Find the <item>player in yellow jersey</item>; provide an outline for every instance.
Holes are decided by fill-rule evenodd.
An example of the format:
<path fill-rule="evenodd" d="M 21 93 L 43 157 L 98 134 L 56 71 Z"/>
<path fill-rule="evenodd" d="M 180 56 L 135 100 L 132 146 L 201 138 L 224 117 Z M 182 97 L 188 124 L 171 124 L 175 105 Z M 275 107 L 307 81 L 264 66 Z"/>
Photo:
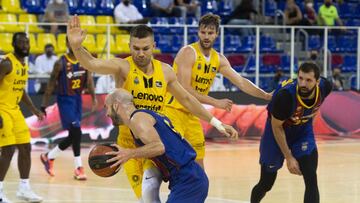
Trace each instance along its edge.
<path fill-rule="evenodd" d="M 40 119 L 44 119 L 44 114 L 34 106 L 30 98 L 25 91 L 26 84 L 28 79 L 28 66 L 25 62 L 25 59 L 29 54 L 30 45 L 26 33 L 21 32 L 13 34 L 12 45 L 14 48 L 14 53 L 8 53 L 0 63 L 0 151 L 0 203 L 9 202 L 9 200 L 5 198 L 3 191 L 3 182 L 11 161 L 13 155 L 16 148 L 18 149 L 18 167 L 20 175 L 20 183 L 16 195 L 20 199 L 30 202 L 41 202 L 42 198 L 34 193 L 31 189 L 29 182 L 29 176 L 31 165 L 31 156 L 30 133 L 24 117 L 19 106 L 20 101 L 24 102 L 31 111 L 34 114 Z"/>
<path fill-rule="evenodd" d="M 175 59 L 173 67 L 177 73 L 178 80 L 182 86 L 202 103 L 212 105 L 212 106 L 230 111 L 233 103 L 230 99 L 218 99 L 208 96 L 209 91 L 217 72 L 219 72 L 227 78 L 241 90 L 250 95 L 267 100 L 271 100 L 271 95 L 263 91 L 248 80 L 244 78 L 234 71 L 225 56 L 213 49 L 213 45 L 219 33 L 220 16 L 212 14 L 206 14 L 199 20 L 198 33 L 199 41 L 184 47 L 179 51 Z M 194 148 L 197 153 L 197 162 L 203 167 L 203 161 L 205 153 L 205 140 L 202 128 L 198 118 L 194 115 L 185 107 L 172 97 L 168 97 L 169 100 L 165 109 L 165 115 L 169 117 L 177 131 L 187 139 Z"/>
<path fill-rule="evenodd" d="M 231 126 L 225 125 L 212 116 L 198 101 L 181 86 L 177 80 L 176 76 L 169 65 L 153 59 L 153 51 L 155 47 L 154 36 L 152 29 L 145 25 L 140 25 L 135 27 L 131 30 L 129 48 L 130 46 L 131 56 L 125 59 L 118 58 L 106 60 L 94 58 L 81 45 L 86 36 L 86 32 L 80 28 L 79 18 L 75 16 L 71 18 L 68 24 L 67 34 L 70 44 L 75 55 L 78 60 L 84 67 L 93 72 L 101 74 L 114 74 L 117 87 L 122 87 L 131 93 L 134 98 L 134 104 L 136 108 L 145 108 L 161 113 L 165 103 L 165 96 L 168 91 L 183 105 L 191 112 L 202 119 L 214 125 L 221 133 L 229 134 L 236 132 Z M 151 169 L 145 171 L 150 173 L 143 176 L 144 170 L 143 161 L 131 159 L 124 164 L 124 168 L 133 189 L 137 197 L 145 202 L 153 202 L 154 195 L 159 196 L 154 191 L 160 188 L 152 188 L 152 184 L 159 186 L 161 179 L 152 178 Z M 120 135 L 118 138 L 118 143 L 121 147 L 128 148 L 136 148 L 129 129 L 122 126 L 120 128 Z M 150 184 L 144 184 L 142 189 L 142 180 Z M 157 170 L 153 170 L 155 174 Z M 157 183 L 150 183 L 154 181 Z"/>

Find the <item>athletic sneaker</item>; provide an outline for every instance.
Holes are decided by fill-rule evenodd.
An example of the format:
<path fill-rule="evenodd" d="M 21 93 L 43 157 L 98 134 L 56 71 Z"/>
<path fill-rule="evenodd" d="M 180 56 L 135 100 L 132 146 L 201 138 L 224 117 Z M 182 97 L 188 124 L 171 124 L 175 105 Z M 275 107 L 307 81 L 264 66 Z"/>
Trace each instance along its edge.
<path fill-rule="evenodd" d="M 48 159 L 47 155 L 49 154 L 46 153 L 42 153 L 40 156 L 41 161 L 44 165 L 46 172 L 51 176 L 55 176 L 54 169 L 54 159 Z"/>
<path fill-rule="evenodd" d="M 79 168 L 75 169 L 74 174 L 74 179 L 79 180 L 87 180 L 87 176 L 85 175 L 84 168 L 82 167 L 77 167 Z"/>
<path fill-rule="evenodd" d="M 26 188 L 21 186 L 19 186 L 18 191 L 16 193 L 17 198 L 18 198 L 25 201 L 33 203 L 37 203 L 42 202 L 43 198 L 34 193 L 30 188 Z"/>
<path fill-rule="evenodd" d="M 11 203 L 6 197 L 4 193 L 0 190 L 0 203 Z"/>

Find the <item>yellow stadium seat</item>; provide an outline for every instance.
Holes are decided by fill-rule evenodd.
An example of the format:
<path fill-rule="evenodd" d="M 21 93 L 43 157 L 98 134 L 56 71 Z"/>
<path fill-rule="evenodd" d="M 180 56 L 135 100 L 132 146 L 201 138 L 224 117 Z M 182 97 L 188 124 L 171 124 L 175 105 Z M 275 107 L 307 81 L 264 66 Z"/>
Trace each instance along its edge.
<path fill-rule="evenodd" d="M 1 2 L 2 10 L 7 13 L 18 13 L 16 14 L 23 13 L 27 13 L 21 8 L 20 1 L 21 0 L 1 0 Z"/>
<path fill-rule="evenodd" d="M 99 24 L 108 24 L 115 25 L 114 20 L 112 16 L 97 16 L 96 19 L 96 23 Z M 121 30 L 118 29 L 117 26 L 111 26 L 111 33 L 114 34 L 123 34 L 127 33 L 127 31 Z M 107 26 L 98 26 L 98 28 L 101 32 L 102 33 L 106 33 L 107 31 Z"/>
<path fill-rule="evenodd" d="M 4 52 L 5 53 L 13 52 L 12 41 L 13 34 L 11 33 L 0 33 L 0 50 Z"/>
<path fill-rule="evenodd" d="M 97 53 L 96 43 L 94 35 L 90 34 L 87 34 L 86 38 L 85 39 L 82 44 L 89 52 L 93 54 L 93 53 Z"/>
<path fill-rule="evenodd" d="M 20 32 L 25 30 L 19 26 L 18 23 L 16 15 L 14 14 L 0 13 L 0 22 L 12 23 L 10 24 L 0 24 L 0 32 Z"/>
<path fill-rule="evenodd" d="M 44 53 L 44 46 L 41 50 L 41 48 L 37 46 L 35 35 L 32 33 L 31 33 L 27 36 L 29 37 L 30 45 L 30 53 L 33 54 L 40 54 Z"/>
<path fill-rule="evenodd" d="M 96 36 L 97 46 L 97 53 L 107 53 L 107 44 L 106 46 L 107 40 L 107 35 L 105 34 L 99 34 Z M 115 54 L 119 54 L 120 52 L 117 48 L 113 35 L 110 35 L 110 52 Z"/>
<path fill-rule="evenodd" d="M 28 23 L 38 23 L 38 21 L 36 15 L 32 14 L 20 14 L 19 17 L 19 22 Z M 40 33 L 44 32 L 44 30 L 36 25 L 34 24 L 30 25 L 29 26 L 29 32 Z M 24 29 L 25 31 L 25 25 L 18 25 Z"/>
<path fill-rule="evenodd" d="M 55 53 L 58 53 L 57 42 L 54 34 L 50 33 L 39 33 L 37 36 L 37 46 L 43 53 L 44 48 L 46 44 L 51 44 L 55 47 L 54 48 Z"/>
<path fill-rule="evenodd" d="M 101 33 L 101 31 L 96 25 L 95 19 L 94 16 L 80 15 L 82 16 L 79 16 L 80 21 L 81 25 L 82 30 L 83 29 L 86 29 L 88 33 Z"/>
<path fill-rule="evenodd" d="M 59 53 L 66 53 L 67 49 L 66 42 L 66 34 L 64 33 L 60 33 L 62 34 L 58 34 L 57 39 L 58 54 Z"/>
<path fill-rule="evenodd" d="M 122 53 L 130 53 L 129 44 L 130 39 L 130 35 L 116 35 L 116 42 L 117 50 L 118 50 Z"/>

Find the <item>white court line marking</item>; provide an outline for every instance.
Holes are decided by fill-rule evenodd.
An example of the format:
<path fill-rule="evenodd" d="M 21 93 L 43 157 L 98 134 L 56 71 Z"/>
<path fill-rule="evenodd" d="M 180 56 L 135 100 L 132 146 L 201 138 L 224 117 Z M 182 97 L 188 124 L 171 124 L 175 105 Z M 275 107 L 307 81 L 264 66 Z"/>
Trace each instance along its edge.
<path fill-rule="evenodd" d="M 66 188 L 70 187 L 80 189 L 91 189 L 100 190 L 98 189 L 105 190 L 117 191 L 128 192 L 132 192 L 132 190 L 131 189 L 117 188 L 99 187 L 95 186 L 80 186 L 76 185 L 58 184 L 48 183 L 50 184 L 38 183 L 32 183 L 32 185 L 34 185 L 46 187 L 53 186 L 62 188 Z M 106 199 L 107 200 L 58 200 L 44 199 L 44 202 L 60 202 L 58 201 L 65 202 L 70 202 L 74 203 L 79 202 L 96 202 L 125 203 L 136 203 L 139 201 L 127 201 L 129 200 L 121 201 L 110 201 Z M 236 200 L 227 199 L 218 197 L 207 197 L 207 201 L 212 200 L 217 201 L 215 202 L 221 201 L 221 203 L 249 203 L 248 201 Z M 6 184 L 13 184 L 17 185 L 19 183 L 17 182 L 9 181 L 11 182 L 6 182 Z M 168 193 L 162 192 L 161 193 L 161 197 L 167 197 Z"/>

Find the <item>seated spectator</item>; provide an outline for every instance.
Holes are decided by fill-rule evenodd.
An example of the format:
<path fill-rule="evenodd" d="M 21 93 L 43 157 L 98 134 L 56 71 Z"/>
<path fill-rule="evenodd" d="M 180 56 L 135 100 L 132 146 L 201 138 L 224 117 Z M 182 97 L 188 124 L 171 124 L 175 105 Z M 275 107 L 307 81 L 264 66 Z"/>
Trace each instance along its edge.
<path fill-rule="evenodd" d="M 98 94 L 106 94 L 110 92 L 115 89 L 115 82 L 113 78 L 113 76 L 109 75 L 103 75 L 99 77 L 96 83 L 95 89 L 95 93 Z"/>
<path fill-rule="evenodd" d="M 324 4 L 319 8 L 318 15 L 318 23 L 319 25 L 328 26 L 335 26 L 335 21 L 338 25 L 343 26 L 343 23 L 338 14 L 337 8 L 333 5 L 332 4 L 332 0 L 324 0 Z"/>
<path fill-rule="evenodd" d="M 116 23 L 133 24 L 146 24 L 148 21 L 149 20 L 143 17 L 143 16 L 138 10 L 131 2 L 131 0 L 123 0 L 115 7 L 114 12 L 114 16 Z"/>
<path fill-rule="evenodd" d="M 47 77 L 48 75 L 49 77 L 53 69 L 54 65 L 58 58 L 54 53 L 54 46 L 51 44 L 46 44 L 45 47 L 45 53 L 41 55 L 40 55 L 35 59 L 35 63 L 34 70 L 31 70 L 32 73 L 39 74 Z M 43 79 L 39 79 L 40 87 L 38 91 L 40 94 L 44 93 L 46 88 L 47 82 L 47 78 L 41 78 Z"/>
<path fill-rule="evenodd" d="M 197 19 L 200 19 L 201 13 L 201 11 L 200 2 L 196 0 L 176 0 L 175 5 L 180 7 L 179 8 L 181 9 L 182 13 L 182 17 L 185 19 L 188 13 L 189 14 L 194 14 Z"/>
<path fill-rule="evenodd" d="M 229 19 L 227 23 L 229 25 L 252 25 L 256 15 L 258 14 L 257 10 L 254 8 L 252 0 L 242 0 L 241 2 L 234 10 L 230 15 L 228 19 Z M 254 32 L 252 28 L 242 28 L 241 30 L 240 28 L 240 33 L 243 37 L 244 36 L 254 35 Z"/>
<path fill-rule="evenodd" d="M 294 0 L 287 0 L 286 9 L 285 7 L 284 16 L 285 24 L 288 25 L 294 25 L 292 26 L 301 25 L 311 25 L 310 22 L 303 18 L 302 13 L 300 9 Z"/>
<path fill-rule="evenodd" d="M 48 3 L 45 10 L 45 13 L 43 21 L 49 23 L 67 23 L 67 22 L 69 18 L 69 9 L 67 3 L 62 0 L 53 0 Z M 44 29 L 48 31 L 55 34 L 59 32 L 66 32 L 66 25 L 62 25 L 60 26 L 56 25 L 52 25 L 50 26 L 44 26 Z"/>
<path fill-rule="evenodd" d="M 175 6 L 174 1 L 175 0 L 151 0 L 151 6 L 154 16 L 159 17 L 163 16 L 168 17 L 181 17 L 182 13 L 181 14 L 181 9 L 177 6 Z"/>
<path fill-rule="evenodd" d="M 315 9 L 313 7 L 313 1 L 311 0 L 306 0 L 305 3 L 305 11 L 304 18 L 308 21 L 310 25 L 315 25 L 317 24 L 316 20 L 317 22 L 317 15 Z"/>
<path fill-rule="evenodd" d="M 344 80 L 342 76 L 341 77 L 341 72 L 340 68 L 335 68 L 333 69 L 332 80 L 333 86 L 333 90 L 338 91 L 342 91 L 344 90 L 343 81 Z"/>

